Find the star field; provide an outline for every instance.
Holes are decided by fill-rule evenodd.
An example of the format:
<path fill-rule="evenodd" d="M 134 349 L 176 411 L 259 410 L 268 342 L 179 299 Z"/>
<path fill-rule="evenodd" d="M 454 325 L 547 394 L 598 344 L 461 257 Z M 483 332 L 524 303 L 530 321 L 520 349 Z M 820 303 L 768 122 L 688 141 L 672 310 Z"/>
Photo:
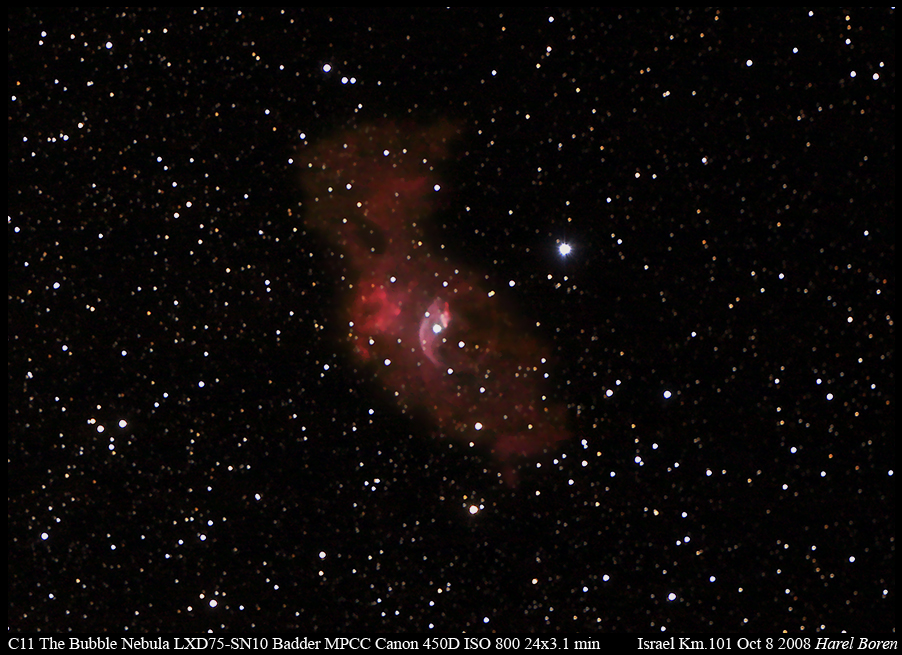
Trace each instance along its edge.
<path fill-rule="evenodd" d="M 8 31 L 8 620 L 11 631 L 130 631 L 639 632 L 890 631 L 895 629 L 894 267 L 895 247 L 895 22 L 893 9 L 650 10 L 336 9 L 56 9 L 11 10 Z M 570 440 L 519 469 L 516 487 L 505 484 L 485 449 L 441 437 L 427 416 L 400 409 L 368 365 L 350 356 L 340 318 L 350 269 L 348 253 L 304 224 L 314 205 L 303 189 L 303 154 L 325 140 L 380 120 L 455 121 L 462 135 L 435 188 L 436 208 L 424 229 L 431 247 L 502 299 L 550 350 L 549 401 L 566 409 Z"/>

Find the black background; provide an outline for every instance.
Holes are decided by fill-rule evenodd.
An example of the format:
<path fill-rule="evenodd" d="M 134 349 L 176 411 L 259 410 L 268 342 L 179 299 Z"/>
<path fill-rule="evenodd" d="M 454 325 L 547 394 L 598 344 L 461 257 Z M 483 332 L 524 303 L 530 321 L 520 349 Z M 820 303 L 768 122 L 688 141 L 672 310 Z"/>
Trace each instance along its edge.
<path fill-rule="evenodd" d="M 895 21 L 892 10 L 99 10 L 43 9 L 11 12 L 8 25 L 9 625 L 13 630 L 144 631 L 262 630 L 731 632 L 889 630 L 895 626 L 894 419 Z M 305 144 L 382 119 L 460 122 L 465 132 L 446 173 L 445 203 L 432 228 L 434 244 L 490 279 L 553 346 L 555 400 L 569 406 L 574 436 L 549 464 L 521 472 L 519 487 L 507 488 L 485 455 L 433 437 L 428 424 L 402 414 L 348 354 L 335 321 L 343 262 L 305 228 L 298 157 Z M 556 252 L 559 240 L 573 245 L 567 259 Z"/>

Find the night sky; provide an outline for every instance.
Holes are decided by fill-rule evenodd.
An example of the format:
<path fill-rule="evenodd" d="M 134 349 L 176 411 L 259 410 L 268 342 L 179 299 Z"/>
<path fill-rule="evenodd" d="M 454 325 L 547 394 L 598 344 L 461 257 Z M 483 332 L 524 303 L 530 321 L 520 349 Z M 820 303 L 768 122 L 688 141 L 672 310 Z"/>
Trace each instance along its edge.
<path fill-rule="evenodd" d="M 128 631 L 643 632 L 887 631 L 895 628 L 894 334 L 895 254 L 895 19 L 893 10 L 102 10 L 42 9 L 10 12 L 8 27 L 8 624 L 13 631 Z M 550 353 L 546 393 L 567 418 L 555 450 L 517 463 L 515 483 L 505 478 L 490 448 L 446 436 L 432 413 L 401 405 L 375 367 L 354 355 L 342 317 L 351 296 L 352 257 L 309 222 L 315 207 L 303 163 L 319 144 L 357 138 L 362 127 L 388 122 L 417 127 L 453 124 L 460 133 L 436 174 L 441 183 L 423 227 L 431 251 L 493 291 L 531 340 Z"/>

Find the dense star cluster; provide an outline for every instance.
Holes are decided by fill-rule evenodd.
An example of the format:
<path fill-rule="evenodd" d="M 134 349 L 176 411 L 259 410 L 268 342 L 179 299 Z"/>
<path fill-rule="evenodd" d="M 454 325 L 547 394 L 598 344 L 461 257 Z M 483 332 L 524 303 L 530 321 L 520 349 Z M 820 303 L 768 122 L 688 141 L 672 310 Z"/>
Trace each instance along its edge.
<path fill-rule="evenodd" d="M 888 631 L 895 628 L 894 268 L 895 250 L 895 10 L 519 10 L 455 9 L 332 9 L 14 10 L 8 25 L 8 620 L 11 631 L 379 631 L 403 633 L 636 631 L 660 640 L 687 631 Z M 363 146 L 377 125 L 396 125 L 398 152 L 386 147 L 386 166 L 410 166 L 400 174 L 356 175 L 365 158 L 334 153 Z M 505 443 L 505 426 L 563 437 Z M 331 190 L 325 168 L 342 163 L 341 188 Z M 529 457 L 498 457 L 507 446 Z"/>

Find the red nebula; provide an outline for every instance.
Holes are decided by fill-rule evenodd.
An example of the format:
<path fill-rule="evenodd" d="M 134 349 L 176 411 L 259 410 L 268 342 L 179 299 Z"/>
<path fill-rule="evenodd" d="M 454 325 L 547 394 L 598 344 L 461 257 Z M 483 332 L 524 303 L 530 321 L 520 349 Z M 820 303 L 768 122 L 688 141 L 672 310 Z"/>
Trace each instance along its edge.
<path fill-rule="evenodd" d="M 517 319 L 502 310 L 498 295 L 485 285 L 485 277 L 463 271 L 425 246 L 421 224 L 429 218 L 440 186 L 437 168 L 447 157 L 459 130 L 452 123 L 442 122 L 425 128 L 386 122 L 344 132 L 304 150 L 301 154 L 306 205 L 305 223 L 336 245 L 345 259 L 350 301 L 341 310 L 341 324 L 348 327 L 347 337 L 357 358 L 370 362 L 383 386 L 393 393 L 403 411 L 424 409 L 442 434 L 485 447 L 498 459 L 509 483 L 513 481 L 516 462 L 538 457 L 569 437 L 564 406 L 550 402 L 543 391 L 549 359 L 547 347 L 525 331 Z"/>

